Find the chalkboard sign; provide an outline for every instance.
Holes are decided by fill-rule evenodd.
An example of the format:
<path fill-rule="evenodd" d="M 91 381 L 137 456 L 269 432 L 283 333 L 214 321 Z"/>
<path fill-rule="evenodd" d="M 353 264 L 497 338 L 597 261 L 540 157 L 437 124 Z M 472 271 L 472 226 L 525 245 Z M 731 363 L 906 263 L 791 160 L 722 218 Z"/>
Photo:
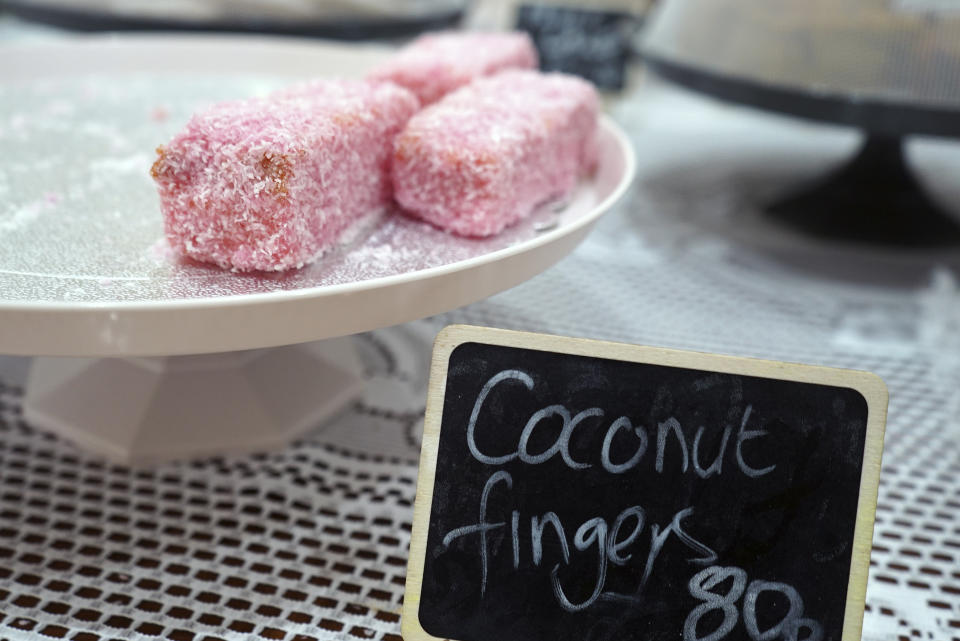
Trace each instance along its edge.
<path fill-rule="evenodd" d="M 865 373 L 479 328 L 451 327 L 440 333 L 434 351 L 403 616 L 405 641 L 439 638 L 463 641 L 663 640 L 682 641 L 855 641 L 860 637 L 886 408 L 886 389 L 878 377 Z"/>
<path fill-rule="evenodd" d="M 633 53 L 633 43 L 641 22 L 639 16 L 623 11 L 606 11 L 541 4 L 522 4 L 517 13 L 517 28 L 529 33 L 538 50 L 541 69 L 545 71 L 560 71 L 581 76 L 591 81 L 602 89 L 621 89 L 624 85 L 627 65 Z"/>

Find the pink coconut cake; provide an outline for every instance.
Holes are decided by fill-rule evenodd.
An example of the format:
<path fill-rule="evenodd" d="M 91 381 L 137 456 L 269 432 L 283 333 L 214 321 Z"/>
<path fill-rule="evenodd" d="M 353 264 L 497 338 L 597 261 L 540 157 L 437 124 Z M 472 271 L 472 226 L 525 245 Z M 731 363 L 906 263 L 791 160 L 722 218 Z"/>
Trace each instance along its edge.
<path fill-rule="evenodd" d="M 383 209 L 391 202 L 390 165 L 393 139 L 420 105 L 412 93 L 394 84 L 353 80 L 326 80 L 294 88 L 267 98 L 222 103 L 195 115 L 169 143 L 158 148 L 158 158 L 151 171 L 158 188 L 166 235 L 171 247 L 181 255 L 236 271 L 262 270 L 275 271 L 302 266 L 339 241 L 346 232 Z"/>
<path fill-rule="evenodd" d="M 536 68 L 538 64 L 536 49 L 528 35 L 523 32 L 450 32 L 429 33 L 421 36 L 405 47 L 372 72 L 368 78 L 391 81 L 412 90 L 424 105 L 434 102 L 446 94 L 465 85 L 478 78 L 490 75 L 509 68 Z"/>
<path fill-rule="evenodd" d="M 416 114 L 394 142 L 393 174 L 396 201 L 409 213 L 458 235 L 480 237 L 493 235 L 529 215 L 539 203 L 571 192 L 580 176 L 592 169 L 596 161 L 596 135 L 599 99 L 593 86 L 584 80 L 565 74 L 515 70 L 478 80 L 456 91 Z"/>

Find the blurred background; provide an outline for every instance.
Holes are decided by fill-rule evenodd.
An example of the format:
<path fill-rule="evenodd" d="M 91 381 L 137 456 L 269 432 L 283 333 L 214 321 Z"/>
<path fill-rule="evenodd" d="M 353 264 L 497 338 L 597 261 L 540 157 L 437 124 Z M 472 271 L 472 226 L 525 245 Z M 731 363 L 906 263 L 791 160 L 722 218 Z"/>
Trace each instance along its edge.
<path fill-rule="evenodd" d="M 326 431 L 327 437 L 343 443 L 359 434 L 414 461 L 405 478 L 415 477 L 417 433 L 430 341 L 440 326 L 460 322 L 868 370 L 878 373 L 890 387 L 890 408 L 863 638 L 868 641 L 960 639 L 960 143 L 960 3 L 955 0 L 600 0 L 593 2 L 522 2 L 490 0 L 262 0 L 0 0 L 0 44 L 135 32 L 242 34 L 247 37 L 321 38 L 398 47 L 426 29 L 526 29 L 539 47 L 543 68 L 581 74 L 600 86 L 606 110 L 627 132 L 637 154 L 638 174 L 627 196 L 567 259 L 521 286 L 461 309 L 361 336 L 376 382 L 363 403 L 380 409 L 353 418 Z M 290 453 L 248 464 L 250 474 L 268 476 L 296 458 Z M 26 361 L 0 357 L 0 378 L 22 383 Z M 12 594 L 0 579 L 0 609 L 36 618 L 35 609 L 2 603 Z M 365 622 L 383 639 L 399 640 L 389 619 Z M 394 438 L 374 431 L 393 421 L 402 428 Z"/>

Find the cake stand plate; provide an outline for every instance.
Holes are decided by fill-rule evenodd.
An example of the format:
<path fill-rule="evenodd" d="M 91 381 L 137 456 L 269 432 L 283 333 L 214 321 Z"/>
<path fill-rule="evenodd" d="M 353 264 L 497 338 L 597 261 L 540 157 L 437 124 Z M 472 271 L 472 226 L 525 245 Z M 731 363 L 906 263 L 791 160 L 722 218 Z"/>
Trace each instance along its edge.
<path fill-rule="evenodd" d="M 600 119 L 600 165 L 564 203 L 545 204 L 531 218 L 491 239 L 460 239 L 394 211 L 311 266 L 278 274 L 237 274 L 173 257 L 164 243 L 158 200 L 148 172 L 156 147 L 177 131 L 194 111 L 213 101 L 260 94 L 299 80 L 326 75 L 361 75 L 385 55 L 379 48 L 246 37 L 82 37 L 65 43 L 4 46 L 0 54 L 9 63 L 0 68 L 0 145 L 5 151 L 0 175 L 0 353 L 87 359 L 37 359 L 27 385 L 25 411 L 30 420 L 114 459 L 129 462 L 264 448 L 280 444 L 333 413 L 361 389 L 349 356 L 327 340 L 440 313 L 482 299 L 527 280 L 572 251 L 599 218 L 625 191 L 635 171 L 631 146 L 611 119 Z M 313 341 L 323 345 L 268 350 Z"/>

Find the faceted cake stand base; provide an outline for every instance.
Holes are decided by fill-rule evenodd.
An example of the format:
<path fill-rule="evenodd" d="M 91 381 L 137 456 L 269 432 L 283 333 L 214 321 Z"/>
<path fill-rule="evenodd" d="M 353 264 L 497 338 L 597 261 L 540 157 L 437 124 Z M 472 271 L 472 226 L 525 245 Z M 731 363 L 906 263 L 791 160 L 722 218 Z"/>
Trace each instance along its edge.
<path fill-rule="evenodd" d="M 300 345 L 207 355 L 146 358 L 36 358 L 26 384 L 24 416 L 31 424 L 55 433 L 89 451 L 121 464 L 139 464 L 272 449 L 283 445 L 336 413 L 359 395 L 362 387 L 358 363 L 349 337 Z"/>

